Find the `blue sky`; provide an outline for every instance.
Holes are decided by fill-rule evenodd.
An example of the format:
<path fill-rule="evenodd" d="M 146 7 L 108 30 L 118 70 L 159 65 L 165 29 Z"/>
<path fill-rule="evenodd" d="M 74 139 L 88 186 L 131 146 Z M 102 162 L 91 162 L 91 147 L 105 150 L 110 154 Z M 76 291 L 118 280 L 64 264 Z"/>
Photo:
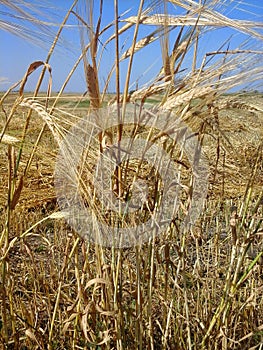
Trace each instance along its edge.
<path fill-rule="evenodd" d="M 35 0 L 30 2 L 39 8 L 38 17 L 51 24 L 44 30 L 25 21 L 10 16 L 11 11 L 6 9 L 4 5 L 0 4 L 0 21 L 23 25 L 32 36 L 32 40 L 25 39 L 0 28 L 0 90 L 4 91 L 23 77 L 30 63 L 37 60 L 45 60 L 51 44 L 58 27 L 72 3 L 70 0 L 52 2 Z M 79 30 L 75 16 L 71 15 L 67 26 L 62 33 L 62 40 L 56 49 L 50 61 L 53 77 L 53 91 L 58 91 L 81 52 Z M 132 72 L 130 89 L 135 88 L 137 82 L 140 86 L 147 84 L 160 69 L 162 62 L 160 41 L 156 41 L 136 55 Z M 262 43 L 232 29 L 226 28 L 218 28 L 207 33 L 201 40 L 199 52 L 199 62 L 203 58 L 205 53 L 216 50 L 231 36 L 230 49 L 238 48 L 243 41 L 248 39 L 248 44 L 259 49 Z M 258 0 L 244 0 L 238 6 L 236 2 L 226 8 L 224 13 L 231 18 L 251 20 L 263 23 L 263 4 Z M 114 47 L 113 43 L 105 49 L 99 67 L 100 77 L 100 86 L 104 86 L 105 81 L 111 68 L 114 64 Z M 66 91 L 71 92 L 85 92 L 86 86 L 82 63 L 68 84 Z M 129 10 L 125 17 L 135 15 L 138 7 L 139 0 L 121 0 L 119 4 L 119 14 Z M 113 8 L 114 0 L 104 0 L 104 8 L 101 29 L 115 18 Z M 121 39 L 121 48 L 123 53 L 132 44 L 133 28 L 124 34 Z M 33 90 L 40 71 L 36 71 L 30 77 L 26 86 L 26 90 Z M 144 36 L 157 27 L 142 26 L 139 33 L 139 38 Z M 128 60 L 121 64 L 121 83 L 123 87 Z M 101 38 L 102 45 L 111 34 L 113 30 L 108 30 Z M 180 14 L 180 9 L 171 5 L 170 9 L 173 15 Z M 191 66 L 191 51 L 185 62 L 185 67 Z M 172 32 L 170 36 L 171 44 L 178 33 L 178 29 Z M 108 87 L 110 92 L 115 90 L 114 78 Z M 42 85 L 42 90 L 46 90 L 47 78 Z M 94 18 L 99 12 L 95 5 L 94 12 Z M 145 4 L 151 4 L 150 0 L 146 0 Z"/>

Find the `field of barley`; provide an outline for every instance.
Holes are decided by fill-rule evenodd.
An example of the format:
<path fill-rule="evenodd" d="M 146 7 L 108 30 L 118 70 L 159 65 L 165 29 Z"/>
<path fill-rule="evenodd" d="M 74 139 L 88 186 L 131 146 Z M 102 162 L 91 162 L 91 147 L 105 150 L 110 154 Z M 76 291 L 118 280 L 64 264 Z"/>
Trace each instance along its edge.
<path fill-rule="evenodd" d="M 249 46 L 249 41 L 234 49 L 228 50 L 228 43 L 198 62 L 199 38 L 213 27 L 228 26 L 257 39 L 260 49 L 263 39 L 260 23 L 233 21 L 220 11 L 229 7 L 226 1 L 168 1 L 136 2 L 137 17 L 119 13 L 118 0 L 114 1 L 115 19 L 108 27 L 100 27 L 104 9 L 102 0 L 98 13 L 93 12 L 94 1 L 74 1 L 53 40 L 46 61 L 34 61 L 24 69 L 24 77 L 0 95 L 0 349 L 15 350 L 67 350 L 71 349 L 164 350 L 263 350 L 263 127 L 262 50 Z M 114 198 L 121 203 L 116 211 L 108 210 L 107 183 L 102 181 L 98 190 L 94 184 L 100 155 L 105 154 L 106 172 L 112 171 L 110 154 L 123 151 L 121 141 L 128 138 L 131 143 L 140 139 L 156 152 L 161 149 L 170 159 L 160 171 L 153 171 L 161 159 L 156 156 L 154 166 L 149 165 L 151 158 L 128 157 L 128 161 L 119 162 L 110 177 Z M 58 92 L 52 92 L 52 68 L 49 61 L 70 15 L 78 20 L 82 47 L 79 58 Z M 131 72 L 136 55 L 150 46 L 155 39 L 160 41 L 160 54 L 163 60 L 159 73 L 146 85 L 130 89 Z M 165 183 L 170 182 L 169 163 L 176 166 L 176 185 L 182 189 L 174 199 L 177 204 L 175 213 L 163 230 L 158 219 L 159 206 L 165 198 Z M 112 27 L 105 45 L 114 43 L 114 63 L 107 80 L 101 83 L 99 63 L 104 51 L 100 39 Z M 76 68 L 82 64 L 88 90 L 77 94 L 64 91 Z M 138 179 L 147 183 L 146 199 L 137 211 L 121 212 L 122 207 L 135 202 L 135 189 Z M 121 244 L 110 237 L 117 227 L 135 236 Z M 139 224 L 145 225 L 148 220 L 155 222 L 142 242 L 137 235 Z M 34 91 L 29 93 L 26 88 L 32 72 L 40 75 Z M 78 205 L 91 215 L 88 219 L 72 218 Z M 121 54 L 120 46 L 125 42 L 127 32 L 132 36 L 131 46 Z M 127 59 L 123 88 L 120 84 L 120 63 Z M 192 66 L 185 72 L 184 59 L 192 51 Z M 115 93 L 108 93 L 108 84 L 115 75 Z M 47 93 L 41 86 L 45 74 L 48 78 Z M 149 30 L 142 39 L 138 34 L 141 26 Z M 93 235 L 95 225 L 102 237 L 99 242 Z M 204 161 L 199 168 L 195 163 L 196 159 Z M 84 234 L 81 225 L 89 222 Z M 185 225 L 185 218 L 190 218 L 191 224 Z M 77 160 L 79 149 L 83 158 Z M 176 5 L 172 14 L 170 4 Z M 88 34 L 85 43 L 84 29 Z M 188 153 L 194 154 L 192 162 Z"/>

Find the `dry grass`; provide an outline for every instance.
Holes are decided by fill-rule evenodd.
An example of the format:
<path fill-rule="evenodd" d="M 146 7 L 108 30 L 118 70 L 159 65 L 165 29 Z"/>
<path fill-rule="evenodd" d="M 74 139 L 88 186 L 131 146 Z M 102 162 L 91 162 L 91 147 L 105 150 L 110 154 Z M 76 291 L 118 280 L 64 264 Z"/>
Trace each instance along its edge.
<path fill-rule="evenodd" d="M 212 63 L 208 52 L 199 67 L 196 59 L 198 52 L 198 40 L 204 24 L 218 26 L 227 25 L 262 40 L 259 28 L 261 24 L 231 20 L 215 11 L 220 2 L 208 1 L 202 7 L 199 2 L 170 1 L 186 11 L 182 17 L 168 16 L 166 6 L 154 1 L 149 8 L 138 7 L 138 17 L 118 17 L 118 4 L 115 0 L 115 34 L 110 33 L 107 43 L 115 41 L 116 47 L 134 23 L 133 43 L 121 57 L 116 49 L 115 70 L 109 67 L 109 77 L 104 86 L 99 86 L 98 46 L 101 34 L 108 28 L 101 29 L 102 6 L 96 22 L 84 11 L 91 8 L 91 3 L 84 9 L 69 11 L 55 38 L 34 94 L 27 96 L 23 90 L 28 75 L 20 83 L 20 95 L 9 91 L 1 97 L 0 190 L 0 346 L 4 349 L 198 349 L 261 349 L 263 342 L 263 247 L 262 242 L 263 166 L 263 97 L 259 92 L 226 94 L 227 90 L 243 81 L 252 82 L 258 80 L 262 71 L 258 51 L 248 48 L 222 54 L 222 47 L 214 54 Z M 134 101 L 153 110 L 157 107 L 170 110 L 184 121 L 196 134 L 209 163 L 210 168 L 208 193 L 203 212 L 192 227 L 182 230 L 181 226 L 192 199 L 191 192 L 194 175 L 189 168 L 185 154 L 171 153 L 182 166 L 180 170 L 184 189 L 177 214 L 166 231 L 159 235 L 153 235 L 146 243 L 125 249 L 107 248 L 85 240 L 70 228 L 56 203 L 53 174 L 58 150 L 70 128 L 87 113 L 118 100 L 125 111 L 128 101 Z M 85 46 L 85 34 L 81 33 L 82 49 L 79 59 L 58 93 L 50 96 L 38 93 L 44 73 L 67 18 L 76 14 L 81 26 L 86 25 L 90 42 Z M 163 63 L 158 75 L 146 86 L 129 93 L 130 76 L 136 53 L 161 38 Z M 83 58 L 89 97 L 67 95 L 62 92 Z M 120 91 L 118 63 L 125 58 L 129 60 L 124 93 Z M 180 74 L 186 53 L 193 47 L 194 51 L 192 67 L 185 75 Z M 157 22 L 161 30 L 151 31 L 143 38 L 138 37 L 138 27 Z M 119 126 L 108 131 L 118 140 L 130 132 L 129 126 Z M 116 98 L 106 94 L 109 79 L 116 73 Z M 183 29 L 173 37 L 174 48 L 169 50 L 168 37 L 179 22 Z M 117 195 L 122 195 L 122 167 L 116 170 Z M 145 135 L 161 143 L 158 133 L 151 128 Z M 105 135 L 101 134 L 97 151 L 101 152 L 105 144 Z M 129 168 L 138 175 L 138 169 L 133 163 Z M 146 132 L 133 130 L 137 136 Z M 171 145 L 166 133 L 164 142 Z M 123 115 L 118 115 L 118 121 L 122 121 Z"/>

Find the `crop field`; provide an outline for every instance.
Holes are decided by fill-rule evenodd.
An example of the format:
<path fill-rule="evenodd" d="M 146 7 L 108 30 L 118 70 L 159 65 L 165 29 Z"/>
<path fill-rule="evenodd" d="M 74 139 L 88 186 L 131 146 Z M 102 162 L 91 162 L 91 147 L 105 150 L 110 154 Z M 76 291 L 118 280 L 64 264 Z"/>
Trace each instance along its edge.
<path fill-rule="evenodd" d="M 191 23 L 196 17 L 194 2 L 186 0 L 179 2 L 193 31 L 179 32 L 174 39 L 176 51 L 167 52 L 168 28 L 174 25 L 171 17 L 167 16 L 158 33 L 164 59 L 161 73 L 146 86 L 129 90 L 130 71 L 128 65 L 125 86 L 121 89 L 116 78 L 116 93 L 106 93 L 107 89 L 99 85 L 96 46 L 100 41 L 100 35 L 91 27 L 98 28 L 103 8 L 97 19 L 97 24 L 84 22 L 83 18 L 90 18 L 83 9 L 77 14 L 82 26 L 87 25 L 90 41 L 88 48 L 90 63 L 82 56 L 87 82 L 87 92 L 80 94 L 57 92 L 38 92 L 44 73 L 51 76 L 49 62 L 37 61 L 25 68 L 25 77 L 18 83 L 0 96 L 0 349 L 16 350 L 49 349 L 185 350 L 263 350 L 263 93 L 256 89 L 240 90 L 238 81 L 262 76 L 261 60 L 254 60 L 258 53 L 247 49 L 245 59 L 242 52 L 225 52 L 218 62 L 193 68 L 175 84 L 184 57 L 177 51 L 194 49 L 195 57 L 203 18 L 216 21 L 217 25 L 232 24 L 219 17 L 205 17 L 219 1 L 204 2 L 200 16 L 200 28 Z M 129 17 L 121 30 L 118 26 L 122 24 L 120 17 L 115 17 L 115 34 L 110 39 L 118 46 L 123 34 L 133 26 L 133 44 L 126 54 L 132 68 L 132 57 L 151 42 L 152 35 L 147 34 L 148 41 L 142 48 L 143 41 L 135 35 L 138 27 L 155 20 L 156 11 L 160 11 L 161 1 L 152 13 L 149 8 L 140 21 L 142 10 L 139 6 L 137 19 Z M 24 91 L 31 72 L 40 68 L 39 82 L 32 93 Z M 118 78 L 118 62 L 122 61 L 116 50 L 115 73 Z"/>
<path fill-rule="evenodd" d="M 209 160 L 211 174 L 207 201 L 203 212 L 191 232 L 178 232 L 175 225 L 149 243 L 141 246 L 122 250 L 99 247 L 84 240 L 68 226 L 63 218 L 48 218 L 59 211 L 54 190 L 53 175 L 58 148 L 49 129 L 45 129 L 29 170 L 26 170 L 34 144 L 44 124 L 37 114 L 33 113 L 24 143 L 23 155 L 15 183 L 18 188 L 21 177 L 25 178 L 18 202 L 10 213 L 8 242 L 1 242 L 6 252 L 1 261 L 7 263 L 3 275 L 5 288 L 2 287 L 2 313 L 1 326 L 6 328 L 10 346 L 16 342 L 29 348 L 35 344 L 41 348 L 50 341 L 53 348 L 70 348 L 71 342 L 89 347 L 96 343 L 113 344 L 118 333 L 128 349 L 136 348 L 131 340 L 136 338 L 144 344 L 150 342 L 161 345 L 166 331 L 166 341 L 173 350 L 190 335 L 192 343 L 197 343 L 204 337 L 214 318 L 215 324 L 206 342 L 231 342 L 223 331 L 235 334 L 234 348 L 251 348 L 262 341 L 261 320 L 263 316 L 262 249 L 262 185 L 263 181 L 262 152 L 263 121 L 262 117 L 263 99 L 261 94 L 245 95 L 227 95 L 221 98 L 222 105 L 227 101 L 239 101 L 242 108 L 228 108 L 219 114 L 220 131 L 228 143 L 225 151 L 218 155 L 217 144 L 207 136 L 202 147 Z M 0 156 L 1 188 L 1 232 L 6 227 L 9 180 L 13 175 L 20 144 L 2 144 Z M 10 122 L 8 134 L 21 140 L 26 117 L 22 107 Z M 11 110 L 16 94 L 6 100 L 5 111 Z M 83 108 L 75 109 L 75 114 L 82 116 L 85 112 Z M 249 106 L 252 100 L 254 110 L 246 110 L 244 106 Z M 234 209 L 237 213 L 235 221 L 230 223 Z M 65 97 L 65 107 L 72 100 Z M 191 127 L 199 128 L 198 122 Z M 218 331 L 218 341 L 214 338 Z"/>

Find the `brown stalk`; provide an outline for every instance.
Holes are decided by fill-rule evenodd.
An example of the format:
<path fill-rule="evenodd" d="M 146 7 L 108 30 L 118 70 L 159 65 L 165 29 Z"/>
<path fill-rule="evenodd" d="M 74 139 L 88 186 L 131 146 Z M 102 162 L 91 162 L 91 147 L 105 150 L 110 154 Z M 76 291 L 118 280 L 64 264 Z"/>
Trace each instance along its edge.
<path fill-rule="evenodd" d="M 100 31 L 101 20 L 102 16 L 103 0 L 100 0 L 100 12 L 99 17 L 97 23 L 95 33 L 93 30 L 93 6 L 92 1 L 89 1 L 89 24 L 87 24 L 87 28 L 89 36 L 90 42 L 90 48 L 91 64 L 88 63 L 87 58 L 85 54 L 83 56 L 84 68 L 87 85 L 90 97 L 90 107 L 95 110 L 100 107 L 100 93 L 98 75 L 97 62 L 96 57 L 97 59 L 97 53 Z M 82 52 L 86 51 L 85 48 L 83 30 L 81 30 L 81 42 Z"/>
<path fill-rule="evenodd" d="M 37 83 L 34 93 L 34 97 L 36 97 L 37 96 L 41 86 L 45 73 L 47 67 L 49 67 L 49 62 L 56 46 L 57 44 L 62 31 L 68 19 L 72 9 L 73 9 L 76 4 L 78 0 L 74 0 L 74 2 L 65 16 L 60 26 L 49 51 L 45 62 L 44 68 L 43 68 Z M 46 126 L 45 123 L 40 133 L 38 138 L 38 142 L 35 145 L 24 171 L 24 174 L 26 174 L 32 162 L 33 157 L 37 148 L 39 142 L 44 132 Z M 26 121 L 24 127 L 22 139 L 22 144 L 24 142 L 29 124 L 31 118 L 32 112 L 32 110 L 29 110 L 28 112 Z M 17 162 L 16 170 L 18 169 L 21 158 L 22 157 L 23 147 L 21 147 L 19 151 Z"/>
<path fill-rule="evenodd" d="M 123 117 L 125 116 L 126 104 L 127 99 L 128 95 L 129 85 L 132 67 L 134 54 L 135 50 L 138 32 L 139 27 L 141 19 L 142 14 L 142 10 L 144 2 L 144 0 L 140 0 L 140 3 L 138 11 L 136 24 L 133 37 L 133 44 L 131 48 L 130 58 L 129 61 L 126 77 L 125 85 L 123 95 Z"/>

